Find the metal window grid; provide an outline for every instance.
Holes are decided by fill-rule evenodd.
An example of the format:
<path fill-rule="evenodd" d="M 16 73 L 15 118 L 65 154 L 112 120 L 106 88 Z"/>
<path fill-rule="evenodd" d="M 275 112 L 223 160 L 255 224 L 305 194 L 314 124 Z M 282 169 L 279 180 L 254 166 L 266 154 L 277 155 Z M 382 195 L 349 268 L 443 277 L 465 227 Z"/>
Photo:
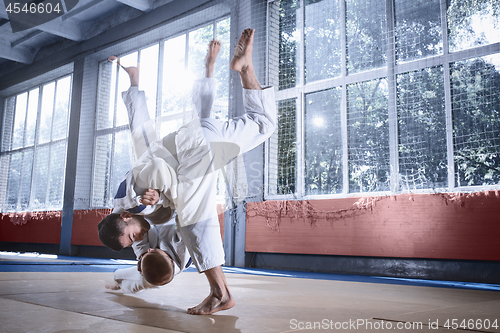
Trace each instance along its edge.
<path fill-rule="evenodd" d="M 439 0 L 442 48 L 435 54 L 413 60 L 398 61 L 396 53 L 395 13 L 394 0 L 386 0 L 386 24 L 387 66 L 350 74 L 347 72 L 346 59 L 346 2 L 341 0 L 341 9 L 340 28 L 341 32 L 342 52 L 341 76 L 305 83 L 304 78 L 305 59 L 304 54 L 305 7 L 309 0 L 297 0 L 296 25 L 297 61 L 296 65 L 297 73 L 296 85 L 290 87 L 285 84 L 284 89 L 277 91 L 276 96 L 277 102 L 295 98 L 298 102 L 296 115 L 297 131 L 288 135 L 295 135 L 297 151 L 296 188 L 295 193 L 277 194 L 275 189 L 270 187 L 276 184 L 275 176 L 270 171 L 274 164 L 275 154 L 271 152 L 271 145 L 268 141 L 266 148 L 266 180 L 265 199 L 316 199 L 366 195 L 361 193 L 352 193 L 348 192 L 349 172 L 347 129 L 347 97 L 346 88 L 349 84 L 383 78 L 387 78 L 389 87 L 389 133 L 391 180 L 390 191 L 367 193 L 371 195 L 388 195 L 402 192 L 400 184 L 398 144 L 397 94 L 396 79 L 398 75 L 431 67 L 443 66 L 446 121 L 446 143 L 448 176 L 446 188 L 415 190 L 411 192 L 421 192 L 448 191 L 461 190 L 465 191 L 491 189 L 498 189 L 500 185 L 472 186 L 465 186 L 455 187 L 455 170 L 453 136 L 453 124 L 450 79 L 450 64 L 456 62 L 500 53 L 500 43 L 496 42 L 490 44 L 468 48 L 450 53 L 449 48 L 449 35 L 447 19 L 447 0 Z M 304 189 L 304 129 L 303 125 L 305 108 L 304 101 L 304 96 L 309 93 L 330 89 L 336 87 L 342 87 L 342 125 L 343 147 L 343 177 L 344 189 L 341 194 L 315 195 L 304 195 Z M 271 6 L 275 2 L 268 2 L 268 12 Z M 272 20 L 273 16 L 268 14 L 268 18 Z M 274 23 L 269 21 L 268 27 Z M 273 53 L 272 48 L 267 54 Z M 268 77 L 273 76 L 269 72 Z M 280 1 L 290 3 L 291 1 Z"/>

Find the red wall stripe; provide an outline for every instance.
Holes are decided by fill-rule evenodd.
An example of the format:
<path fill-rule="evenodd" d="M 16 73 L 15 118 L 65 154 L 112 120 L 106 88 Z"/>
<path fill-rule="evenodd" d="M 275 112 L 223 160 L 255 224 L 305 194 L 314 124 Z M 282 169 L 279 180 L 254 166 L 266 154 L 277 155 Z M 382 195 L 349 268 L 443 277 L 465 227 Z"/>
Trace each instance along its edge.
<path fill-rule="evenodd" d="M 355 208 L 356 198 L 304 201 L 269 201 L 262 203 L 247 203 L 246 251 L 255 252 L 293 253 L 420 258 L 483 260 L 500 260 L 500 194 L 491 191 L 453 197 L 443 194 L 400 195 L 375 199 L 373 205 L 366 204 Z M 11 213 L 0 214 L 0 241 L 15 242 L 60 244 L 61 211 L 51 212 Z M 102 246 L 97 236 L 97 223 L 111 210 L 74 211 L 72 235 L 72 244 Z M 313 214 L 301 217 L 296 208 L 298 204 L 304 207 L 303 211 L 307 214 L 307 203 L 313 208 Z M 220 208 L 221 232 L 223 236 L 224 211 Z"/>
<path fill-rule="evenodd" d="M 6 213 L 0 214 L 0 241 L 5 242 L 41 243 L 54 244 L 60 244 L 61 218 L 61 211 L 52 211 L 50 212 L 26 212 Z"/>
<path fill-rule="evenodd" d="M 0 214 L 0 242 L 44 243 L 53 244 L 60 244 L 61 221 L 62 211 L 55 211 L 53 212 L 26 212 L 6 213 Z M 97 230 L 97 225 L 105 216 L 111 212 L 111 209 L 95 209 L 93 210 L 75 210 L 73 216 L 72 234 L 71 245 L 80 245 L 103 246 L 98 237 Z M 222 205 L 218 205 L 217 209 L 219 218 L 221 234 L 223 238 L 224 232 L 224 209 Z"/>
<path fill-rule="evenodd" d="M 98 237 L 97 226 L 98 224 L 105 216 L 112 211 L 109 209 L 97 209 L 93 210 L 78 210 L 74 211 L 73 219 L 72 236 L 71 245 L 82 245 L 103 246 Z M 219 219 L 222 237 L 224 233 L 224 213 L 222 205 L 218 205 L 217 210 L 219 214 Z"/>
<path fill-rule="evenodd" d="M 80 245 L 103 246 L 98 237 L 97 225 L 105 216 L 111 213 L 111 209 L 96 209 L 94 210 L 75 210 L 73 214 L 72 236 L 71 243 L 73 245 Z"/>
<path fill-rule="evenodd" d="M 271 201 L 247 204 L 246 236 L 246 251 L 253 252 L 294 253 L 336 255 L 417 258 L 455 259 L 474 260 L 500 260 L 500 191 L 490 191 L 460 195 L 438 194 L 401 195 L 366 199 L 362 203 L 356 198 L 304 201 Z"/>

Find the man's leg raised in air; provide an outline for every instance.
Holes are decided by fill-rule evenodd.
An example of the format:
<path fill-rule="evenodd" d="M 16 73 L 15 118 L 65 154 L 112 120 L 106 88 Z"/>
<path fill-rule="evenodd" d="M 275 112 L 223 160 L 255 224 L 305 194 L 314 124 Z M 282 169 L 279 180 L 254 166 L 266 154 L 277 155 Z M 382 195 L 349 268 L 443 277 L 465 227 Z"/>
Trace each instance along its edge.
<path fill-rule="evenodd" d="M 273 87 L 262 88 L 259 83 L 255 74 L 252 59 L 254 37 L 255 29 L 247 29 L 243 31 L 238 42 L 237 48 L 230 63 L 230 68 L 240 74 L 243 91 L 243 103 L 245 114 L 231 119 L 222 127 L 212 122 L 213 126 L 221 141 L 239 146 L 239 154 L 245 153 L 259 145 L 270 137 L 276 129 L 276 106 Z M 231 157 L 231 155 L 226 152 L 220 155 Z M 210 138 L 206 141 L 217 141 L 217 138 Z M 226 145 L 226 151 L 231 145 Z"/>
<path fill-rule="evenodd" d="M 215 40 L 210 41 L 207 54 L 205 58 L 205 78 L 195 81 L 193 88 L 193 103 L 200 119 L 211 118 L 211 113 L 212 107 L 215 97 L 217 86 L 217 81 L 212 77 L 215 61 L 220 50 L 221 46 L 220 42 L 214 39 Z"/>
<path fill-rule="evenodd" d="M 151 120 L 147 107 L 145 93 L 142 91 L 138 90 L 139 80 L 139 63 L 137 67 L 131 66 L 126 68 L 120 64 L 120 60 L 117 56 L 112 56 L 107 59 L 110 61 L 116 60 L 118 65 L 123 68 L 128 75 L 130 80 L 130 87 L 127 91 L 122 93 L 122 98 L 125 104 L 128 114 L 130 128 L 132 135 L 133 144 L 136 158 L 138 158 L 147 151 L 151 143 L 157 139 L 155 129 L 154 120 Z"/>
<path fill-rule="evenodd" d="M 210 41 L 208 50 L 207 54 L 205 58 L 205 77 L 210 78 L 212 77 L 215 63 L 216 59 L 221 48 L 221 44 L 218 40 L 214 39 L 214 40 Z"/>
<path fill-rule="evenodd" d="M 254 71 L 252 59 L 254 34 L 255 29 L 245 29 L 239 39 L 237 47 L 235 52 L 233 58 L 230 63 L 230 68 L 235 71 L 237 71 L 240 75 L 241 80 L 243 88 L 247 89 L 258 90 L 263 90 L 259 83 L 257 79 Z"/>
<path fill-rule="evenodd" d="M 135 67 L 131 66 L 132 67 L 125 67 L 120 64 L 120 59 L 115 56 L 111 56 L 107 59 L 112 62 L 116 60 L 117 61 L 117 65 L 123 68 L 127 73 L 129 75 L 131 86 L 138 86 L 139 80 L 139 66 Z"/>

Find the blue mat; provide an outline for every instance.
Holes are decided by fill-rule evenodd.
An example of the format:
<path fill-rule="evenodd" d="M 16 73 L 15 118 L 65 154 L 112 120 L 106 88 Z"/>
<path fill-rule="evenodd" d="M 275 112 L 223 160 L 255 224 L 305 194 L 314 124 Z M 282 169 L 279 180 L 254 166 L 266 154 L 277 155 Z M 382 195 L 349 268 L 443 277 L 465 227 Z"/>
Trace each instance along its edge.
<path fill-rule="evenodd" d="M 109 259 L 91 258 L 49 255 L 6 253 L 0 253 L 0 272 L 113 272 L 120 268 L 126 268 L 136 266 L 136 261 L 131 260 Z M 327 280 L 366 283 L 391 284 L 413 286 L 468 289 L 492 291 L 500 291 L 500 285 L 496 284 L 488 284 L 465 282 L 433 280 L 410 279 L 385 277 L 307 272 L 230 267 L 223 267 L 223 271 L 226 273 L 295 278 Z M 187 272 L 197 272 L 193 265 L 184 271 Z M 31 260 L 24 259 L 29 257 Z"/>

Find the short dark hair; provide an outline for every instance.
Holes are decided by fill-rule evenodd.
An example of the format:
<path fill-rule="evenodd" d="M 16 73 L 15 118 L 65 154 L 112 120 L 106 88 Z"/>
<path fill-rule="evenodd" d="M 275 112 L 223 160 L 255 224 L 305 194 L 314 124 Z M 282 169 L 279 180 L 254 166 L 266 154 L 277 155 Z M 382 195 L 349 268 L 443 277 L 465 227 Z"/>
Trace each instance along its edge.
<path fill-rule="evenodd" d="M 157 252 L 147 252 L 142 259 L 142 273 L 146 281 L 152 284 L 157 286 L 166 284 L 170 282 L 173 278 L 174 274 L 174 268 L 172 262 L 164 256 Z"/>
<path fill-rule="evenodd" d="M 120 214 L 108 214 L 98 225 L 98 232 L 99 238 L 103 245 L 115 251 L 122 251 L 123 247 L 118 238 L 123 234 L 123 221 L 120 216 Z"/>

